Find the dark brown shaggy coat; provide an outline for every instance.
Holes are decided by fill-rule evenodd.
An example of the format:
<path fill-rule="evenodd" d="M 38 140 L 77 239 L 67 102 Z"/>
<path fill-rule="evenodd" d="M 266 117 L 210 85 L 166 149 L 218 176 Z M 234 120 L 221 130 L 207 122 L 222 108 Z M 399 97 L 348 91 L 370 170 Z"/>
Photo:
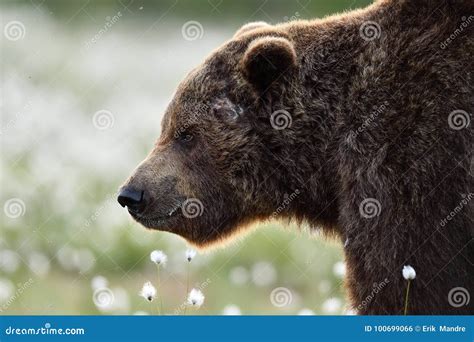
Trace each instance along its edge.
<path fill-rule="evenodd" d="M 402 277 L 402 266 L 411 265 L 418 275 L 411 283 L 408 314 L 474 314 L 474 298 L 463 300 L 474 295 L 474 167 L 473 163 L 474 63 L 474 0 L 386 0 L 377 2 L 368 8 L 321 20 L 292 22 L 274 26 L 263 23 L 246 25 L 188 76 L 179 87 L 165 115 L 161 137 L 155 148 L 124 186 L 141 190 L 146 205 L 140 213 L 131 214 L 146 227 L 173 232 L 200 246 L 227 239 L 244 226 L 256 220 L 274 217 L 294 219 L 339 237 L 344 246 L 348 272 L 347 285 L 352 305 L 360 314 L 402 314 L 407 281 Z M 198 215 L 186 215 L 176 210 L 189 198 L 197 200 Z"/>

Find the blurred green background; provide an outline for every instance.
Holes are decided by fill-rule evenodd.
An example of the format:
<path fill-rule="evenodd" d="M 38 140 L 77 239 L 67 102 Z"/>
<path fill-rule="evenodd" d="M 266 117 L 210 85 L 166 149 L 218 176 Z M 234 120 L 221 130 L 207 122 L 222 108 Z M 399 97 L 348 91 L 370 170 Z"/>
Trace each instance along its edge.
<path fill-rule="evenodd" d="M 315 18 L 368 5 L 369 1 L 331 0 L 269 1 L 231 0 L 188 1 L 90 1 L 6 0 L 0 4 L 2 34 L 1 47 L 1 162 L 0 295 L 0 314 L 157 314 L 157 301 L 149 303 L 138 295 L 144 282 L 149 281 L 158 286 L 156 267 L 150 262 L 149 255 L 153 249 L 163 250 L 169 257 L 167 265 L 161 269 L 159 293 L 166 314 L 180 313 L 186 294 L 187 264 L 185 257 L 186 243 L 178 237 L 164 233 L 151 233 L 134 223 L 115 201 L 115 191 L 151 148 L 158 136 L 161 116 L 179 81 L 210 52 L 228 39 L 244 23 L 261 20 L 274 24 L 290 20 Z M 198 310 L 188 310 L 192 314 L 346 314 L 342 277 L 345 271 L 340 244 L 277 222 L 266 222 L 234 243 L 218 249 L 199 253 L 189 266 L 190 286 L 200 288 L 206 297 L 204 305 Z M 195 31 L 184 29 L 191 23 Z"/>

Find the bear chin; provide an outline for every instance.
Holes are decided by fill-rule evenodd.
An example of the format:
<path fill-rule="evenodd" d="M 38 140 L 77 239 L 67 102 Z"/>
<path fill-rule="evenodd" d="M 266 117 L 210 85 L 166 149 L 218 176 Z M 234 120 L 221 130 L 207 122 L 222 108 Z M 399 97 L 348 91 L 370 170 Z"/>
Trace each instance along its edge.
<path fill-rule="evenodd" d="M 184 239 L 190 244 L 197 248 L 202 249 L 212 245 L 216 245 L 222 239 L 219 237 L 214 239 L 214 234 L 208 235 L 206 240 L 199 239 L 190 232 L 195 231 L 200 231 L 200 227 L 192 227 L 186 226 L 188 229 L 183 229 L 185 222 L 181 220 L 186 219 L 181 215 L 176 215 L 165 217 L 145 217 L 130 213 L 133 219 L 146 229 L 155 232 L 167 232 L 179 236 Z"/>
<path fill-rule="evenodd" d="M 174 214 L 175 215 L 157 216 L 142 216 L 129 211 L 130 214 L 135 221 L 139 223 L 144 227 L 151 230 L 161 231 L 174 232 L 172 227 L 176 225 L 178 220 L 178 215 Z"/>
<path fill-rule="evenodd" d="M 239 243 L 250 231 L 263 221 L 262 219 L 249 219 L 239 223 L 235 222 L 226 226 L 222 226 L 220 231 L 210 231 L 205 227 L 209 227 L 207 223 L 196 221 L 194 226 L 190 227 L 189 222 L 184 220 L 188 220 L 183 215 L 177 214 L 167 218 L 159 217 L 142 217 L 131 213 L 132 218 L 149 231 L 158 232 L 167 232 L 179 236 L 184 239 L 187 243 L 200 250 L 206 250 L 225 247 L 235 243 Z M 201 232 L 207 232 L 204 234 Z"/>

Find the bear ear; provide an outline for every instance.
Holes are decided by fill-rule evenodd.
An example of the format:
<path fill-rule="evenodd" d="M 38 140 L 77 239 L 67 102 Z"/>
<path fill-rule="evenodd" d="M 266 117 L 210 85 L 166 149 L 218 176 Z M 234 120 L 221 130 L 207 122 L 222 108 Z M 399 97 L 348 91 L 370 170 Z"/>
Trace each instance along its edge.
<path fill-rule="evenodd" d="M 288 39 L 280 37 L 260 37 L 250 43 L 241 61 L 241 68 L 245 78 L 259 91 L 264 91 L 270 87 L 274 83 L 281 81 L 287 75 L 293 71 L 296 66 L 296 53 L 293 45 Z"/>
<path fill-rule="evenodd" d="M 269 27 L 271 26 L 267 23 L 263 21 L 257 21 L 259 22 L 254 22 L 248 23 L 244 25 L 234 34 L 233 38 L 236 38 L 242 35 L 243 34 L 255 29 L 265 27 Z"/>

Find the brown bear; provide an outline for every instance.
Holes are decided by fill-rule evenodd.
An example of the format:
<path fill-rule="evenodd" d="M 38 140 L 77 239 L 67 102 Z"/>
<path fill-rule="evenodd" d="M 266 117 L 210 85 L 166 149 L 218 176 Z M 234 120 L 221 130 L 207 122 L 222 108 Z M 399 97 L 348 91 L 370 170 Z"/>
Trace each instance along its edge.
<path fill-rule="evenodd" d="M 328 235 L 338 237 L 343 244 L 348 272 L 346 282 L 352 306 L 361 314 L 403 314 L 407 281 L 402 275 L 403 266 L 411 265 L 417 273 L 410 283 L 408 314 L 472 314 L 474 283 L 474 186 L 471 168 L 474 147 L 472 117 L 474 110 L 474 0 L 381 0 L 364 9 L 313 21 L 297 21 L 274 25 L 258 22 L 245 25 L 227 42 L 215 51 L 180 84 L 163 118 L 160 138 L 151 152 L 121 188 L 118 200 L 138 222 L 148 228 L 176 233 L 197 246 L 206 246 L 226 240 L 256 221 L 276 217 L 323 229 Z"/>

